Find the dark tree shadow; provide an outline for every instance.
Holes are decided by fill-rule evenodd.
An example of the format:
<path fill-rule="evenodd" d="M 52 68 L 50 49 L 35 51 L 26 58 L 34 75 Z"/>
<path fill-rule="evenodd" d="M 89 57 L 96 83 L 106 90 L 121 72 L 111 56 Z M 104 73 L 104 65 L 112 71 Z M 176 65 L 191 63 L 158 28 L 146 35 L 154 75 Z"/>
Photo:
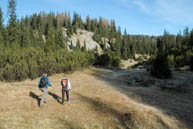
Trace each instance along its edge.
<path fill-rule="evenodd" d="M 133 123 L 131 118 L 132 118 L 132 114 L 127 112 L 121 112 L 117 110 L 105 103 L 100 100 L 101 99 L 95 98 L 91 98 L 78 93 L 73 93 L 80 97 L 80 99 L 81 99 L 85 102 L 92 105 L 92 108 L 98 113 L 102 115 L 106 115 L 115 116 L 120 120 L 120 124 L 126 129 L 129 128 L 125 125 L 125 121 L 131 121 L 129 122 Z M 133 126 L 132 124 L 131 126 Z"/>
<path fill-rule="evenodd" d="M 40 102 L 41 98 L 37 95 L 34 93 L 30 91 L 29 96 L 37 100 L 38 106 L 40 106 Z"/>
<path fill-rule="evenodd" d="M 192 86 L 185 86 L 189 92 L 188 93 L 168 91 L 164 91 L 158 88 L 148 87 L 141 87 L 133 86 L 127 83 L 127 80 L 122 80 L 117 77 L 113 76 L 114 73 L 118 73 L 121 71 L 122 73 L 126 73 L 132 76 L 133 72 L 129 70 L 112 70 L 108 71 L 104 69 L 101 70 L 95 69 L 93 74 L 92 75 L 99 79 L 104 81 L 108 83 L 113 87 L 121 91 L 129 97 L 139 102 L 139 103 L 143 103 L 157 108 L 162 110 L 166 114 L 174 117 L 185 125 L 187 128 L 192 129 L 193 125 L 193 84 L 190 85 Z M 140 73 L 138 74 L 142 74 L 144 73 Z"/>
<path fill-rule="evenodd" d="M 50 92 L 47 93 L 54 98 L 56 100 L 57 100 L 58 103 L 62 103 L 60 101 L 61 99 L 62 98 L 54 93 Z"/>

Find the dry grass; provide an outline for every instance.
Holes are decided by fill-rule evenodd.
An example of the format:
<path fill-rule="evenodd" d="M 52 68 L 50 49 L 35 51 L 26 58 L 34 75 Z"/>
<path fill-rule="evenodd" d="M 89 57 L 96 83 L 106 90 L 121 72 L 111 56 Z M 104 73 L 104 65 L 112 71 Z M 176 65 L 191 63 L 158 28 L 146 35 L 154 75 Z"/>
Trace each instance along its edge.
<path fill-rule="evenodd" d="M 49 89 L 49 93 L 48 97 L 49 103 L 41 108 L 38 105 L 38 101 L 40 97 L 41 93 L 38 88 L 37 85 L 39 78 L 34 80 L 26 80 L 22 82 L 8 83 L 0 83 L 0 129 L 128 129 L 126 122 L 130 123 L 130 127 L 133 129 L 184 129 L 189 128 L 175 117 L 166 113 L 162 109 L 152 105 L 146 104 L 140 101 L 140 97 L 135 94 L 137 90 L 124 88 L 124 91 L 114 86 L 119 84 L 121 88 L 126 86 L 120 82 L 115 83 L 116 80 L 109 82 L 114 77 L 111 71 L 100 69 L 91 68 L 66 75 L 71 81 L 72 88 L 70 103 L 65 102 L 65 106 L 60 104 L 61 98 L 61 93 L 60 80 L 63 75 L 61 74 L 57 74 L 49 77 L 53 87 Z M 104 73 L 110 73 L 112 78 L 107 78 Z M 134 121 L 138 121 L 139 127 L 134 126 Z M 140 89 L 140 93 L 147 90 Z M 136 96 L 136 98 L 130 97 L 132 96 Z M 149 91 L 147 91 L 148 95 Z"/>

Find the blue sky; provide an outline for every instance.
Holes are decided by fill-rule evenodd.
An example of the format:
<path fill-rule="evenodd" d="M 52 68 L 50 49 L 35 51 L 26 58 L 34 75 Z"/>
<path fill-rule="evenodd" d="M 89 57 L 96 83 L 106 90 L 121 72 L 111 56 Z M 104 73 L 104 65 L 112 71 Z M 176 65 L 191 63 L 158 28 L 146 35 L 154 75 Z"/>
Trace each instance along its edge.
<path fill-rule="evenodd" d="M 162 35 L 165 28 L 170 34 L 177 34 L 181 30 L 182 30 L 186 27 L 193 28 L 193 16 L 192 14 L 193 10 L 192 6 L 193 4 L 193 0 L 16 0 L 17 4 L 17 15 L 19 19 L 21 16 L 30 15 L 34 13 L 38 13 L 43 10 L 47 12 L 53 11 L 56 12 L 68 12 L 72 15 L 75 11 L 81 15 L 84 20 L 87 15 L 93 18 L 97 18 L 102 17 L 109 20 L 114 19 L 117 26 L 121 26 L 122 30 L 126 29 L 129 34 L 137 34 L 158 35 Z M 0 6 L 3 10 L 4 16 L 5 22 L 8 17 L 7 12 L 8 0 L 0 0 Z"/>

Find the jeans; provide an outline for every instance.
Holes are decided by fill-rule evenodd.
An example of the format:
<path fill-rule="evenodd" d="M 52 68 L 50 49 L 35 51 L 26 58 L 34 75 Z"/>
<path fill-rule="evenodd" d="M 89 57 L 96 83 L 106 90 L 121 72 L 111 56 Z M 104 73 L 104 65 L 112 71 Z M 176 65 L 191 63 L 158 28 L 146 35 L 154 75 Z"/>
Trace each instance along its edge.
<path fill-rule="evenodd" d="M 64 103 L 64 96 L 66 92 L 67 101 L 69 101 L 69 90 L 62 90 L 62 103 Z"/>

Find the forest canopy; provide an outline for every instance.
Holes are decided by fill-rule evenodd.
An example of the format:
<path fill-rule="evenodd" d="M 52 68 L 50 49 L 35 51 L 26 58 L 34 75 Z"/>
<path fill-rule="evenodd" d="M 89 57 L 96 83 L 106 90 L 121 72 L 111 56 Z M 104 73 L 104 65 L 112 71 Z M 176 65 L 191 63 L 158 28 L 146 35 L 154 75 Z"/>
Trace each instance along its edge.
<path fill-rule="evenodd" d="M 52 12 L 48 13 L 42 12 L 17 19 L 15 0 L 9 0 L 8 12 L 9 18 L 7 25 L 3 25 L 3 13 L 0 7 L 0 80 L 8 80 L 6 81 L 21 80 L 27 78 L 33 79 L 41 75 L 42 73 L 47 72 L 48 74 L 66 72 L 71 71 L 94 64 L 118 67 L 121 59 L 135 58 L 135 54 L 147 54 L 157 59 L 160 58 L 163 60 L 167 61 L 168 67 L 177 67 L 187 65 L 191 65 L 193 69 L 193 30 L 189 30 L 189 28 L 185 28 L 183 33 L 180 32 L 176 35 L 171 35 L 166 30 L 162 36 L 132 35 L 127 34 L 125 29 L 123 35 L 120 27 L 117 27 L 114 20 L 109 21 L 101 17 L 98 19 L 91 19 L 88 15 L 84 21 L 79 14 L 75 12 L 72 18 L 68 12 L 60 13 L 56 13 Z M 94 33 L 93 38 L 101 47 L 103 50 L 103 54 L 99 55 L 97 48 L 92 50 L 86 50 L 86 43 L 82 48 L 77 40 L 77 46 L 73 46 L 69 41 L 69 38 L 75 33 L 77 33 L 77 29 L 80 29 L 90 31 Z M 68 36 L 63 36 L 65 32 Z M 108 43 L 110 47 L 106 47 Z"/>

